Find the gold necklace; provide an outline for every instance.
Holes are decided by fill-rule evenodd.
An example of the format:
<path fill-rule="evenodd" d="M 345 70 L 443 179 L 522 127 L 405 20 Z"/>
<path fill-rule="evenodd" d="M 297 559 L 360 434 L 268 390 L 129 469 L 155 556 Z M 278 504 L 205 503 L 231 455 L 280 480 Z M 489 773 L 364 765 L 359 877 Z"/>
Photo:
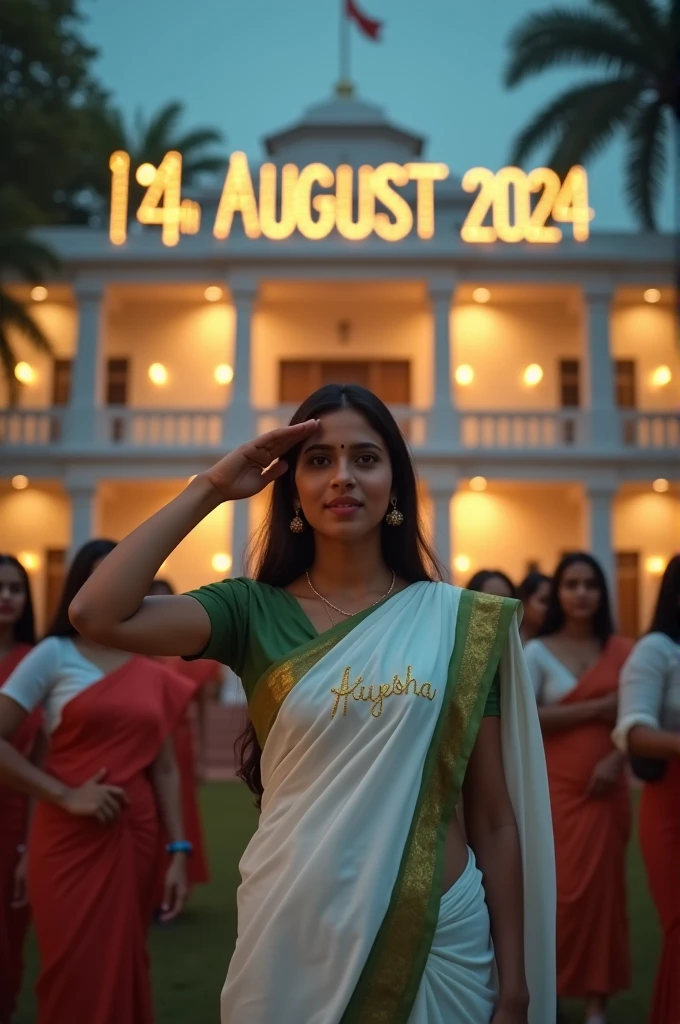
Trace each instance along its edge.
<path fill-rule="evenodd" d="M 305 571 L 306 578 L 309 586 L 313 593 L 323 602 L 324 606 L 331 608 L 348 618 L 357 613 L 353 612 L 346 612 L 329 601 L 318 592 L 313 585 L 308 570 Z M 391 595 L 394 588 L 396 580 L 396 575 L 393 569 L 392 574 L 392 580 L 389 589 L 377 600 L 367 607 L 370 608 L 374 607 Z M 331 617 L 329 613 L 329 618 L 333 621 Z"/>

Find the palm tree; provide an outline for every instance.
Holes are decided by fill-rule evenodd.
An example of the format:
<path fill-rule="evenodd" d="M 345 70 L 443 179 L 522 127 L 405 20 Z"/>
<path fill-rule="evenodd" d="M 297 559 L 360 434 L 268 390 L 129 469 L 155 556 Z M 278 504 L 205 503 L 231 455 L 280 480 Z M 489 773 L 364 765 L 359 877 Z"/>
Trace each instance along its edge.
<path fill-rule="evenodd" d="M 168 151 L 175 150 L 182 154 L 182 184 L 186 187 L 196 183 L 201 175 L 222 170 L 226 162 L 226 156 L 212 149 L 222 143 L 223 137 L 218 130 L 205 127 L 182 132 L 178 128 L 185 109 L 180 101 L 171 101 L 147 120 L 138 112 L 131 127 L 127 125 L 121 112 L 111 108 L 96 111 L 93 116 L 98 168 L 100 176 L 95 190 L 108 202 L 110 186 L 108 159 L 114 150 L 124 150 L 130 154 L 133 169 L 149 162 L 157 168 Z M 130 184 L 129 210 L 132 216 L 143 198 L 144 189 L 137 184 L 133 174 Z"/>
<path fill-rule="evenodd" d="M 58 264 L 56 259 L 48 249 L 17 231 L 5 230 L 0 233 L 0 365 L 2 374 L 7 382 L 10 405 L 16 404 L 19 393 L 19 384 L 14 373 L 17 361 L 10 337 L 10 332 L 23 336 L 39 352 L 52 356 L 53 352 L 51 343 L 22 302 L 13 297 L 3 285 L 2 278 L 9 271 L 12 276 L 17 275 L 32 284 L 39 284 L 44 278 L 44 272 L 55 270 Z"/>
<path fill-rule="evenodd" d="M 512 87 L 551 67 L 580 64 L 598 69 L 606 74 L 569 89 L 542 108 L 516 138 L 512 156 L 513 163 L 520 163 L 541 144 L 552 143 L 549 165 L 562 177 L 574 164 L 583 164 L 605 146 L 619 130 L 628 137 L 625 170 L 626 191 L 632 209 L 646 228 L 655 229 L 655 207 L 666 165 L 666 143 L 673 111 L 679 118 L 676 64 L 680 33 L 680 0 L 664 0 L 664 7 L 655 0 L 590 0 L 590 9 L 557 8 L 528 15 L 512 34 L 510 41 L 511 54 L 504 74 L 506 86 Z"/>

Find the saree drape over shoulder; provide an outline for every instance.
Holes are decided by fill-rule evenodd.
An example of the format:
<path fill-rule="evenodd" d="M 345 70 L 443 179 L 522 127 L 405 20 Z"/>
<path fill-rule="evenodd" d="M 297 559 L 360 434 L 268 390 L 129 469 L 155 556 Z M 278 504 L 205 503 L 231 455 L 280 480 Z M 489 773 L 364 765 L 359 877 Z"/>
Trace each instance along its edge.
<path fill-rule="evenodd" d="M 238 937 L 221 999 L 222 1024 L 486 1024 L 493 1014 L 493 959 L 480 877 L 471 858 L 464 874 L 442 898 L 444 841 L 496 671 L 501 668 L 501 728 L 506 777 L 518 823 L 525 878 L 525 941 L 532 1024 L 547 1024 L 555 1010 L 554 928 L 555 914 L 554 865 L 546 771 L 534 697 L 524 666 L 516 619 L 517 603 L 425 581 L 307 641 L 267 669 L 249 694 L 249 711 L 261 745 L 264 793 L 259 826 L 241 861 L 242 883 L 238 892 Z"/>

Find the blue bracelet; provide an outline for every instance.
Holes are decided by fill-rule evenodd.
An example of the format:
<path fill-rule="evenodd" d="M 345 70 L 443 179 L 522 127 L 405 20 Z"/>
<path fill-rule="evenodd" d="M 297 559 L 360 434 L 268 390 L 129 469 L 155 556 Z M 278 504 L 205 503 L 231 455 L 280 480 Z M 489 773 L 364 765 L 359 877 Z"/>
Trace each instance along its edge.
<path fill-rule="evenodd" d="M 193 853 L 193 846 L 191 842 L 186 840 L 169 842 L 166 846 L 166 851 L 168 854 L 185 853 L 189 855 Z"/>

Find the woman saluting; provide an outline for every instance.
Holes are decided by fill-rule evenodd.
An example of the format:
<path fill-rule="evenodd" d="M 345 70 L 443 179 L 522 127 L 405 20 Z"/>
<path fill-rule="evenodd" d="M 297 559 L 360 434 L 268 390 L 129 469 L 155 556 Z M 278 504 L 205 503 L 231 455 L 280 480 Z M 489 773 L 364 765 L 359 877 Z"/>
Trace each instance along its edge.
<path fill-rule="evenodd" d="M 248 696 L 252 743 L 241 773 L 261 798 L 260 825 L 242 859 L 238 898 L 239 936 L 222 995 L 222 1024 L 409 1022 L 413 1024 L 546 1024 L 554 1010 L 554 868 L 546 774 L 535 702 L 521 652 L 514 601 L 462 591 L 439 581 L 419 530 L 415 478 L 406 445 L 389 411 L 373 394 L 359 387 L 330 385 L 309 396 L 287 426 L 234 450 L 122 542 L 82 589 L 70 608 L 78 630 L 100 643 L 146 654 L 212 658 L 228 664 L 241 676 Z M 195 525 L 223 501 L 246 498 L 274 483 L 257 578 L 229 580 L 177 597 L 144 598 L 159 566 Z M 463 795 L 467 845 L 455 812 Z"/>

